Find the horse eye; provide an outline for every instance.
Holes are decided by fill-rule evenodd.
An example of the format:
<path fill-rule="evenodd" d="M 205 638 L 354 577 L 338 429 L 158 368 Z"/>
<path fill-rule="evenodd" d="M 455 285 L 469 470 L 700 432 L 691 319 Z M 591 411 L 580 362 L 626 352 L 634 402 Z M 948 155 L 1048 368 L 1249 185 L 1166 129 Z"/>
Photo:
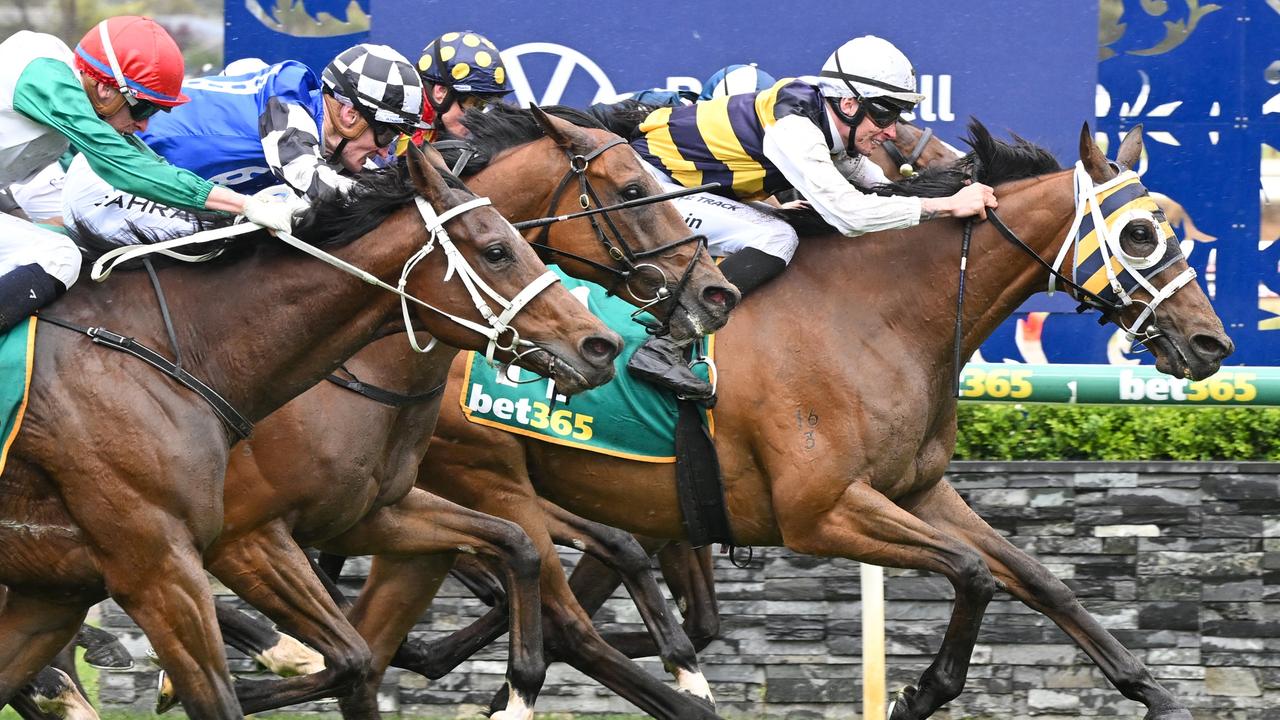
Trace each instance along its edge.
<path fill-rule="evenodd" d="M 1132 240 L 1138 243 L 1146 243 L 1151 241 L 1152 236 L 1148 227 L 1144 225 L 1140 224 L 1131 228 L 1131 236 Z"/>
<path fill-rule="evenodd" d="M 504 261 L 510 257 L 509 253 L 506 247 L 502 245 L 493 245 L 483 250 L 483 256 L 485 260 L 491 263 L 498 263 Z"/>
<path fill-rule="evenodd" d="M 621 197 L 626 201 L 636 200 L 644 197 L 644 190 L 639 184 L 632 184 L 623 188 L 621 192 Z"/>

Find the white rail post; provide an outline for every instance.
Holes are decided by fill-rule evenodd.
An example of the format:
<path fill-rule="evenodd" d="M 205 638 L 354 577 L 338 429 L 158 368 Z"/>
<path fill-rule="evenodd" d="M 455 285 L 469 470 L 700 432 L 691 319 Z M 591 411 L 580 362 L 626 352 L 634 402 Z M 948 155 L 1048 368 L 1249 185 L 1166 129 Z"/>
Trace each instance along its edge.
<path fill-rule="evenodd" d="M 885 604 L 884 600 L 883 571 L 882 567 L 861 563 L 860 581 L 862 612 L 863 720 L 886 720 L 886 672 L 884 630 Z"/>

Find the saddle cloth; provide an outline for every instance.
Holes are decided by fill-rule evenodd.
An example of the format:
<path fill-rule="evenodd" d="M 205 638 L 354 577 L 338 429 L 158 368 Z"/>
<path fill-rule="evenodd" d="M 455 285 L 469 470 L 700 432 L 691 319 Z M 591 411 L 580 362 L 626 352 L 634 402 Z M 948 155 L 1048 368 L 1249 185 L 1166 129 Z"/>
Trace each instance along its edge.
<path fill-rule="evenodd" d="M 624 349 L 615 362 L 616 377 L 612 382 L 568 399 L 556 393 L 553 381 L 515 367 L 489 367 L 482 354 L 470 353 L 459 400 L 463 414 L 471 422 L 549 442 L 633 460 L 657 463 L 673 463 L 676 459 L 674 436 L 678 412 L 675 398 L 671 394 L 629 376 L 624 365 L 647 336 L 644 327 L 630 318 L 635 307 L 615 297 L 608 296 L 604 287 L 565 275 L 557 266 L 551 266 L 571 293 L 624 339 Z M 708 367 L 701 363 L 693 369 L 705 379 Z M 714 434 L 714 421 L 708 410 L 705 417 L 709 430 Z M 706 356 L 711 357 L 715 338 L 708 338 Z"/>
<path fill-rule="evenodd" d="M 0 338 L 0 417 L 5 418 L 2 432 L 3 444 L 0 454 L 0 474 L 4 469 L 10 448 L 19 431 L 26 409 L 30 383 L 37 324 L 35 317 L 31 317 L 12 328 Z"/>

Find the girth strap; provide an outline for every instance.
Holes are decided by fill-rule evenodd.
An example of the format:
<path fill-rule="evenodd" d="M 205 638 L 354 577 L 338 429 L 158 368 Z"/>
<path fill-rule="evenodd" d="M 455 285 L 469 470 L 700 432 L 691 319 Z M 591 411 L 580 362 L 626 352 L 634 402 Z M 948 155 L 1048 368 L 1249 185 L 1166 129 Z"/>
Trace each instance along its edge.
<path fill-rule="evenodd" d="M 38 319 L 88 336 L 94 343 L 125 352 L 146 362 L 197 394 L 209 403 L 224 423 L 243 439 L 249 437 L 254 425 L 245 418 L 223 397 L 187 371 L 131 337 L 123 336 L 100 327 L 84 327 L 60 319 L 39 315 Z"/>
<path fill-rule="evenodd" d="M 389 390 L 362 382 L 349 370 L 344 365 L 338 369 L 349 375 L 350 379 L 332 373 L 326 378 L 329 382 L 360 395 L 379 404 L 398 409 L 409 405 L 430 400 L 440 395 L 445 388 L 446 384 L 442 383 L 423 393 L 408 395 Z"/>

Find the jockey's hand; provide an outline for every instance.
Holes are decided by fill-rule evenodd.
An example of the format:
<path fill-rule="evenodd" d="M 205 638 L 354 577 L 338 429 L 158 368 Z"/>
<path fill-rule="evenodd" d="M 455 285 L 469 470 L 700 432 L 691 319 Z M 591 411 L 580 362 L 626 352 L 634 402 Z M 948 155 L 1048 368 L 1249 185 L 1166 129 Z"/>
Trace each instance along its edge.
<path fill-rule="evenodd" d="M 779 205 L 780 209 L 791 210 L 807 210 L 811 209 L 811 205 L 807 200 L 797 199 Z"/>
<path fill-rule="evenodd" d="M 980 183 L 973 183 L 966 186 L 951 196 L 943 198 L 927 198 L 922 201 L 921 220 L 943 217 L 965 218 L 975 216 L 986 219 L 986 208 L 998 208 L 998 202 L 991 187 Z"/>
<path fill-rule="evenodd" d="M 265 228 L 286 233 L 292 233 L 294 217 L 296 212 L 300 209 L 300 202 L 295 198 L 282 199 L 255 196 L 245 199 L 242 215 L 248 220 Z"/>

